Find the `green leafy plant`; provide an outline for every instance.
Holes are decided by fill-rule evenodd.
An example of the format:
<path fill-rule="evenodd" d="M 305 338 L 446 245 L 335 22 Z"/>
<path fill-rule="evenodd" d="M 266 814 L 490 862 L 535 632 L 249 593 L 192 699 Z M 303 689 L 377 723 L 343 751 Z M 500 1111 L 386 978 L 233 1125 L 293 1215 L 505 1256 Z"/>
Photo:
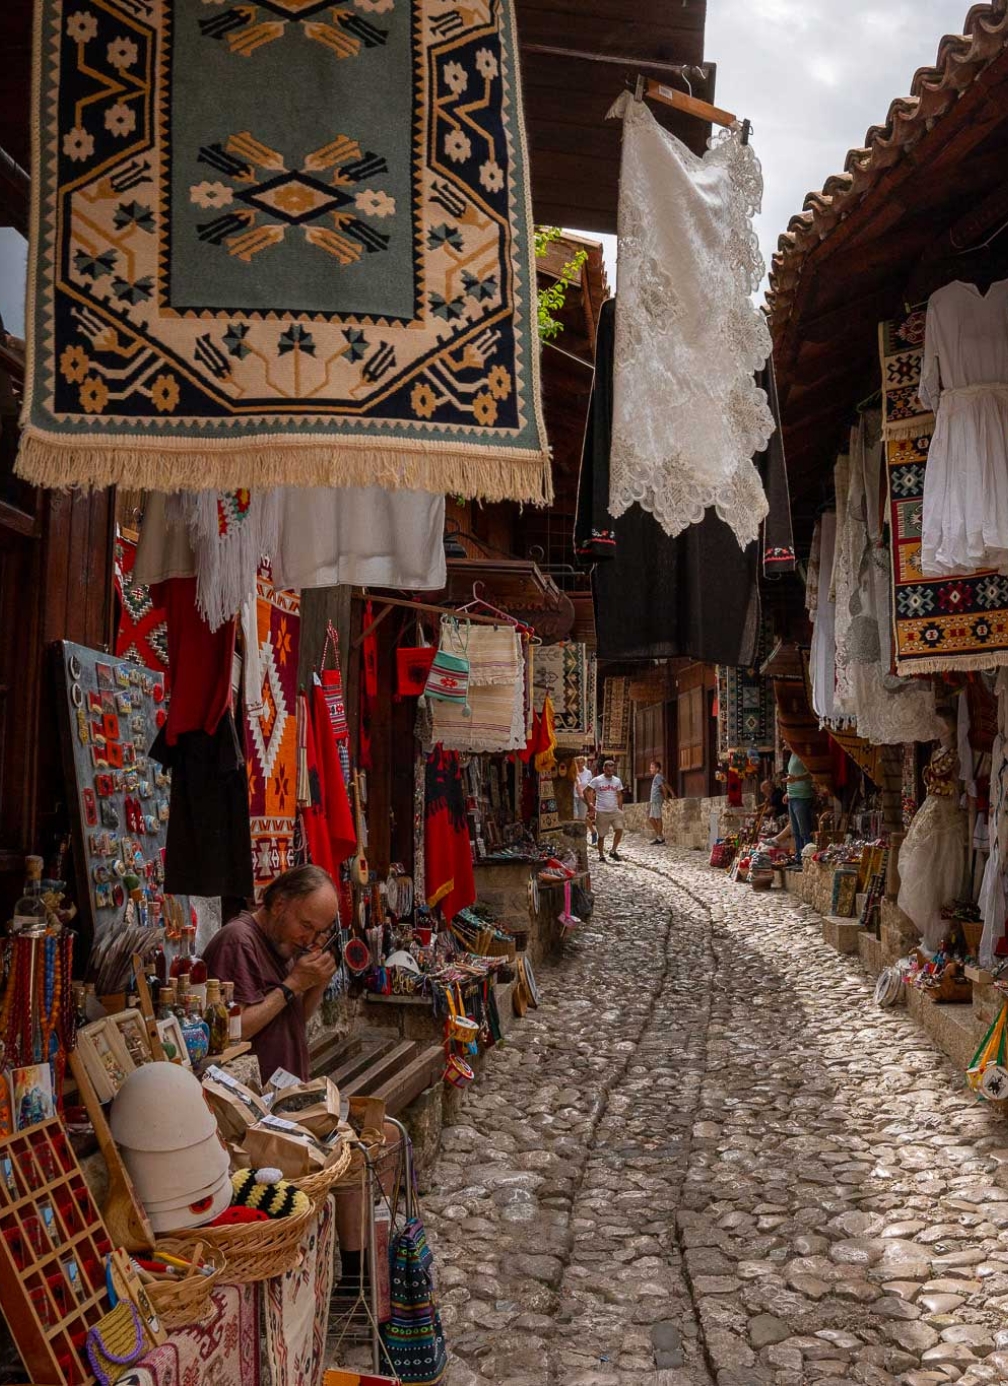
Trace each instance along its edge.
<path fill-rule="evenodd" d="M 548 286 L 538 289 L 537 297 L 539 334 L 542 341 L 551 340 L 559 336 L 564 327 L 557 315 L 562 311 L 568 289 L 577 277 L 588 258 L 587 249 L 579 248 L 563 265 L 557 278 Z M 535 253 L 537 258 L 543 258 L 551 244 L 562 237 L 561 227 L 535 227 Z"/>

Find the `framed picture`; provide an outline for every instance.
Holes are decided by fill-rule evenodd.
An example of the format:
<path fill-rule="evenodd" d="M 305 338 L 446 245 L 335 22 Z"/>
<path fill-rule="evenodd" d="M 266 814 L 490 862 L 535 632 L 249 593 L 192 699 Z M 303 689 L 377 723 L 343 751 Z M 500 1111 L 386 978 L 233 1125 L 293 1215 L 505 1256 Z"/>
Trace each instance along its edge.
<path fill-rule="evenodd" d="M 51 1070 L 47 1062 L 11 1070 L 9 1077 L 12 1103 L 13 1124 L 16 1132 L 39 1124 L 53 1117 L 55 1112 Z"/>
<path fill-rule="evenodd" d="M 82 1028 L 78 1033 L 77 1044 L 79 1053 L 100 1102 L 106 1102 L 115 1097 L 127 1075 L 135 1070 L 136 1065 L 131 1057 L 125 1041 L 113 1017 L 105 1017 Z"/>
<path fill-rule="evenodd" d="M 158 1031 L 165 1053 L 165 1058 L 174 1062 L 180 1062 L 185 1067 L 191 1069 L 191 1064 L 178 1017 L 173 1016 L 157 1022 Z"/>
<path fill-rule="evenodd" d="M 114 1015 L 109 1018 L 119 1031 L 134 1066 L 139 1067 L 152 1061 L 150 1044 L 143 1018 L 137 1009 L 128 1009 Z"/>

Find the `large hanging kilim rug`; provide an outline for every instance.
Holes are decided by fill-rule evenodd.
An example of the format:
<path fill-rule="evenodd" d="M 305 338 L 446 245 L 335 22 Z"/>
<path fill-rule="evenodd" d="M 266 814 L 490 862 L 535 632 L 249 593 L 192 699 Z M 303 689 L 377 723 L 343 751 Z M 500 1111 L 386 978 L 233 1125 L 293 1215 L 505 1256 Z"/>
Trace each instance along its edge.
<path fill-rule="evenodd" d="M 295 863 L 292 855 L 296 819 L 297 735 L 296 706 L 300 624 L 300 594 L 275 588 L 264 572 L 257 579 L 256 619 L 262 681 L 259 714 L 245 716 L 245 748 L 249 791 L 254 885 L 257 902 L 272 880 Z"/>
<path fill-rule="evenodd" d="M 201 490 L 284 485 L 385 485 L 545 503 L 553 495 L 539 396 L 534 266 L 512 0 L 458 6 L 453 0 L 213 0 L 38 0 L 36 14 L 30 366 L 19 472 L 41 485 L 108 484 Z"/>
<path fill-rule="evenodd" d="M 917 401 L 915 415 L 909 399 L 916 400 L 921 368 L 924 313 L 917 310 L 901 322 L 883 323 L 880 332 L 883 378 L 902 379 L 891 411 L 888 400 L 892 391 L 884 391 L 885 420 L 891 420 L 886 445 L 891 537 L 891 560 L 896 673 L 907 675 L 991 668 L 1008 663 L 1008 577 L 989 570 L 931 578 L 923 576 L 920 566 L 924 484 L 933 419 Z M 892 365 L 901 360 L 899 373 Z"/>

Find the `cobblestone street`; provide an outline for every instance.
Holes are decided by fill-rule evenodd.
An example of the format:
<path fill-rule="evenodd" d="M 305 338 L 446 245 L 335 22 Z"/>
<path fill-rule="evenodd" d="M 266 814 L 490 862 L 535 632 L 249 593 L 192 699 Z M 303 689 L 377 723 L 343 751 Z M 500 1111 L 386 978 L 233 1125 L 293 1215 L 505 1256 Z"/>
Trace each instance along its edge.
<path fill-rule="evenodd" d="M 818 917 L 783 892 L 757 893 L 707 869 L 700 854 L 647 846 L 631 835 L 623 863 L 595 867 L 596 913 L 555 964 L 538 969 L 542 1001 L 488 1059 L 442 1149 L 424 1204 L 436 1256 L 444 1322 L 453 1355 L 451 1386 L 631 1386 L 650 1380 L 665 1386 L 795 1386 L 822 1381 L 839 1386 L 919 1386 L 957 1380 L 965 1386 L 1008 1381 L 1008 1129 L 965 1090 L 962 1077 L 901 1010 L 880 1012 L 865 974 L 821 943 Z"/>

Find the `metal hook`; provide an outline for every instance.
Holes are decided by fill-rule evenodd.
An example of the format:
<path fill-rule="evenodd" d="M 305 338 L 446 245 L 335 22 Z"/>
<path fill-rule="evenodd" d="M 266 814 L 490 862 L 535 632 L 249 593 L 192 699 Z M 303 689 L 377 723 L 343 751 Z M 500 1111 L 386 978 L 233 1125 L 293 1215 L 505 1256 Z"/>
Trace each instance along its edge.
<path fill-rule="evenodd" d="M 686 69 L 684 68 L 680 74 L 686 86 L 688 94 L 691 98 L 693 97 L 692 86 Z"/>

